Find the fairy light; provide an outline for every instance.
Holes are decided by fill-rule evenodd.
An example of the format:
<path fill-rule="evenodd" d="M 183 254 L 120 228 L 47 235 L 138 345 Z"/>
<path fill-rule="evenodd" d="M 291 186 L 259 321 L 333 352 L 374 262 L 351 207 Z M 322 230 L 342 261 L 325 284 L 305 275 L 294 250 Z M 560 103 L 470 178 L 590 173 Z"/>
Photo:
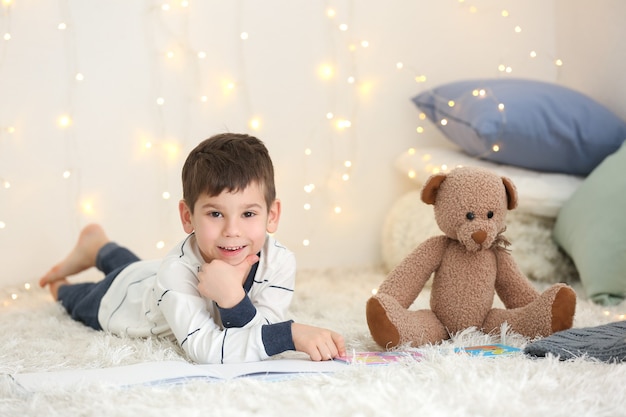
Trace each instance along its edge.
<path fill-rule="evenodd" d="M 158 97 L 156 100 L 156 104 L 160 106 L 163 106 L 165 103 L 165 99 L 161 97 Z"/>
<path fill-rule="evenodd" d="M 335 206 L 333 210 L 335 214 L 341 214 L 342 210 L 343 209 L 339 206 Z"/>
<path fill-rule="evenodd" d="M 62 22 L 57 26 L 58 30 L 61 30 L 62 31 L 67 29 L 67 24 L 63 22 Z"/>
<path fill-rule="evenodd" d="M 62 174 L 63 179 L 69 179 L 71 176 L 71 171 L 69 170 L 65 170 Z"/>
<path fill-rule="evenodd" d="M 162 241 L 158 241 L 155 246 L 156 246 L 157 250 L 158 248 L 159 250 L 164 248 L 165 246 L 165 242 L 161 240 Z"/>
<path fill-rule="evenodd" d="M 169 200 L 171 197 L 171 196 L 170 192 L 166 191 L 165 190 L 162 194 L 162 198 L 165 200 Z"/>
<path fill-rule="evenodd" d="M 12 37 L 11 34 L 7 32 L 7 33 L 4 34 L 3 37 L 4 40 L 7 41 L 11 40 Z"/>
<path fill-rule="evenodd" d="M 249 127 L 253 130 L 259 130 L 261 126 L 261 122 L 259 118 L 254 118 L 249 121 Z"/>
<path fill-rule="evenodd" d="M 67 115 L 63 115 L 59 117 L 58 121 L 58 125 L 62 128 L 66 128 L 70 126 L 71 124 L 71 118 Z"/>
<path fill-rule="evenodd" d="M 306 247 L 307 247 L 311 244 L 310 243 L 309 239 L 305 239 L 302 241 L 302 245 Z"/>
<path fill-rule="evenodd" d="M 240 34 L 240 38 L 243 40 L 248 40 L 249 38 L 249 34 L 247 32 L 243 32 Z"/>

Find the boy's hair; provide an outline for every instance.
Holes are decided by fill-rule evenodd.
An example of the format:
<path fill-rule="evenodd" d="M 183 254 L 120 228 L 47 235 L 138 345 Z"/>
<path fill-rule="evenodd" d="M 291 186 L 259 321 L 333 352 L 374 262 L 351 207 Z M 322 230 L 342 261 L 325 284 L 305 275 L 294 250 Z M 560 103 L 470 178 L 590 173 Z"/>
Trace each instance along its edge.
<path fill-rule="evenodd" d="M 203 141 L 192 150 L 185 161 L 182 171 L 183 198 L 192 213 L 196 202 L 201 194 L 205 193 L 211 196 L 216 196 L 225 190 L 229 192 L 241 191 L 254 182 L 265 189 L 265 199 L 268 211 L 276 196 L 273 164 L 268 151 L 263 142 L 255 137 L 246 134 L 222 133 L 211 137 Z"/>

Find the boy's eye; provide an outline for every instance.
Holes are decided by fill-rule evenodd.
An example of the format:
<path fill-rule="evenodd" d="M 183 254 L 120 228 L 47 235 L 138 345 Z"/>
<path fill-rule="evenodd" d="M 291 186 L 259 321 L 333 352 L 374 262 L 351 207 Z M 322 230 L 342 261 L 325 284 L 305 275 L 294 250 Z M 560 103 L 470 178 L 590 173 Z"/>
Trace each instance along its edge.
<path fill-rule="evenodd" d="M 211 217 L 217 218 L 221 217 L 221 213 L 216 211 L 213 211 L 208 213 L 208 215 Z"/>
<path fill-rule="evenodd" d="M 246 217 L 252 217 L 256 214 L 252 212 L 247 211 L 249 212 L 244 212 L 243 216 Z"/>

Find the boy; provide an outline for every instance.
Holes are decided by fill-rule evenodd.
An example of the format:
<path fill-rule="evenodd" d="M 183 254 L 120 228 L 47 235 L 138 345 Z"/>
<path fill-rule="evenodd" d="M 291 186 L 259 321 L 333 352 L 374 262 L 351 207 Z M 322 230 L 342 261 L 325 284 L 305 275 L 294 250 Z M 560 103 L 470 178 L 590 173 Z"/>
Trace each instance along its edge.
<path fill-rule="evenodd" d="M 93 224 L 83 228 L 76 245 L 69 255 L 40 279 L 41 287 L 48 285 L 53 297 L 61 303 L 72 317 L 95 329 L 134 337 L 173 336 L 192 361 L 199 363 L 220 363 L 258 361 L 288 350 L 305 351 L 314 361 L 327 360 L 346 353 L 343 338 L 335 332 L 286 320 L 285 316 L 293 295 L 296 268 L 294 255 L 269 235 L 277 230 L 282 207 L 275 193 L 273 164 L 266 148 L 257 138 L 243 134 L 224 133 L 201 142 L 189 155 L 182 169 L 183 197 L 179 204 L 180 220 L 188 236 L 161 261 L 141 261 L 130 251 L 110 241 L 101 227 Z M 70 284 L 65 278 L 93 266 L 97 267 L 107 276 L 98 283 Z"/>

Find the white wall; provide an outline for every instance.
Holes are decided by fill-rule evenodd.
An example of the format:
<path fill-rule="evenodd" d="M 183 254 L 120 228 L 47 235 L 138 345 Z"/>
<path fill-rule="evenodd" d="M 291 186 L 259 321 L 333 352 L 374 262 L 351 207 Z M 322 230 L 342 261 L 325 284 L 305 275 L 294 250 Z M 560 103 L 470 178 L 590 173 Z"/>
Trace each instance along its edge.
<path fill-rule="evenodd" d="M 565 64 L 558 73 L 557 82 L 580 91 L 592 97 L 609 108 L 622 118 L 626 120 L 626 48 L 624 44 L 626 37 L 626 26 L 623 21 L 626 14 L 626 2 L 622 0 L 603 0 L 595 3 L 583 0 L 556 0 L 557 52 Z"/>
<path fill-rule="evenodd" d="M 553 63 L 556 52 L 554 1 L 538 0 L 446 0 L 334 1 L 254 0 L 182 1 L 81 0 L 56 2 L 4 0 L 0 4 L 0 34 L 8 34 L 0 43 L 0 180 L 11 185 L 0 189 L 0 284 L 33 282 L 71 248 L 81 227 L 92 221 L 103 223 L 111 237 L 147 258 L 158 257 L 183 236 L 176 208 L 180 195 L 179 172 L 186 154 L 200 140 L 224 130 L 250 132 L 265 141 L 275 161 L 279 196 L 283 201 L 284 214 L 277 237 L 296 253 L 301 268 L 379 264 L 380 260 L 380 234 L 385 215 L 393 202 L 413 185 L 395 170 L 393 160 L 408 147 L 446 142 L 432 126 L 419 121 L 409 97 L 438 84 L 464 78 L 510 76 L 555 80 L 558 72 Z M 330 80 L 320 76 L 319 68 L 325 63 L 335 70 Z M 71 116 L 72 124 L 64 129 L 56 124 L 61 115 Z M 341 130 L 334 126 L 338 119 L 350 120 L 351 127 Z M 248 121 L 257 116 L 261 122 L 259 130 L 249 129 Z M 511 66 L 512 74 L 501 73 L 498 65 Z M 310 182 L 317 186 L 311 195 L 303 190 Z M 427 130 L 420 136 L 415 129 L 421 122 Z M 233 90 L 224 91 L 224 82 L 234 82 Z M 419 74 L 427 77 L 425 84 L 414 81 Z M 163 190 L 172 193 L 169 201 L 162 198 Z M 354 163 L 349 170 L 343 166 L 345 159 Z M 539 56 L 531 60 L 529 51 L 536 50 Z M 307 201 L 313 205 L 308 212 L 302 208 Z M 335 205 L 342 208 L 340 215 L 333 212 Z M 349 182 L 340 178 L 347 171 Z M 162 240 L 166 248 L 155 247 Z"/>

